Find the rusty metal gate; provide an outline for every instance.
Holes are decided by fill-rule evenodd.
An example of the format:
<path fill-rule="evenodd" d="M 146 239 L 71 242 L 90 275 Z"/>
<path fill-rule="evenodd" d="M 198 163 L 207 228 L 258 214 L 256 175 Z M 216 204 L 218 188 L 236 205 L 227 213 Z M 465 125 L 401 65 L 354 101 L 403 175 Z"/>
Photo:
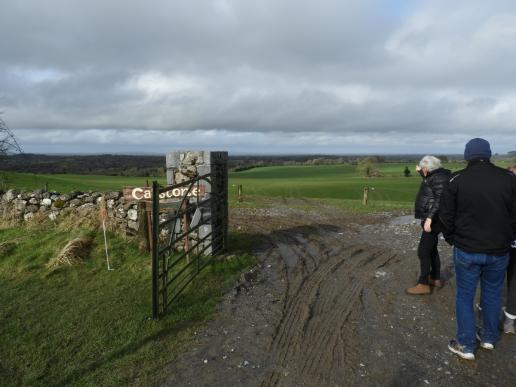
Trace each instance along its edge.
<path fill-rule="evenodd" d="M 224 191 L 216 192 L 212 190 L 212 174 L 209 173 L 184 182 L 165 187 L 160 187 L 157 181 L 153 181 L 152 192 L 152 308 L 153 319 L 163 315 L 169 307 L 189 285 L 192 281 L 210 262 L 212 257 L 226 248 L 227 240 L 227 218 L 216 216 L 218 210 L 227 200 Z"/>

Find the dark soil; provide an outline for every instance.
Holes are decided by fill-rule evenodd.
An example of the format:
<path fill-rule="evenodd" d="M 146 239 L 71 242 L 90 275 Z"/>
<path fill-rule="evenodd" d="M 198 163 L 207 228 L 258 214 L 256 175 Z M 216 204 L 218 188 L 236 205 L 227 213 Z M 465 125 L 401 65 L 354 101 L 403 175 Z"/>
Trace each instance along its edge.
<path fill-rule="evenodd" d="M 256 252 L 260 264 L 245 274 L 219 306 L 217 317 L 200 333 L 191 349 L 172 362 L 163 372 L 161 384 L 173 386 L 494 386 L 516 386 L 516 337 L 504 335 L 494 351 L 478 350 L 476 361 L 464 361 L 447 350 L 447 341 L 455 335 L 454 295 L 455 287 L 450 247 L 441 240 L 440 249 L 445 287 L 428 296 L 409 296 L 404 293 L 406 287 L 414 285 L 418 275 L 419 262 L 415 254 L 421 227 L 409 217 L 399 214 L 353 215 L 310 201 L 302 201 L 304 206 L 311 205 L 311 210 L 292 209 L 301 203 L 284 201 L 269 209 L 235 209 L 231 215 L 232 226 L 242 232 L 260 236 L 263 242 Z"/>

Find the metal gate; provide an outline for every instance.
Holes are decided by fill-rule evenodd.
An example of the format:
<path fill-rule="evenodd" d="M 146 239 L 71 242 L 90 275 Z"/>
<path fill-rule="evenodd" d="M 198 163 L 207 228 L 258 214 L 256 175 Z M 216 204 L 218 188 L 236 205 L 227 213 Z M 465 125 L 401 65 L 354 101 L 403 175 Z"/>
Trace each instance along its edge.
<path fill-rule="evenodd" d="M 210 261 L 213 256 L 226 248 L 227 234 L 227 219 L 216 216 L 217 210 L 227 199 L 223 192 L 212 192 L 212 173 L 196 177 L 184 182 L 165 187 L 160 187 L 157 181 L 153 181 L 152 200 L 152 309 L 153 318 L 157 318 L 164 314 L 170 306 Z"/>

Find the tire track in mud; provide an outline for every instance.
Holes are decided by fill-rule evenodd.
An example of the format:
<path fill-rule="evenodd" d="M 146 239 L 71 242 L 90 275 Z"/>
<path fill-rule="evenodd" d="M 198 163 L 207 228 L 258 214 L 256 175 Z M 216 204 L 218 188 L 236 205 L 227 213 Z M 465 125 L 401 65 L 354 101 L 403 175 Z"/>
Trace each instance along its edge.
<path fill-rule="evenodd" d="M 316 232 L 306 233 L 291 231 L 279 231 L 269 236 L 270 241 L 278 250 L 283 261 L 284 272 L 287 283 L 283 307 L 283 316 L 276 331 L 270 350 L 269 362 L 270 366 L 262 381 L 261 386 L 319 385 L 326 383 L 340 384 L 345 382 L 345 372 L 356 364 L 355 358 L 359 343 L 355 340 L 347 323 L 348 316 L 360 301 L 361 295 L 365 285 L 372 278 L 376 269 L 387 264 L 395 255 L 380 249 L 364 245 L 355 245 L 345 242 L 339 234 L 317 226 Z"/>

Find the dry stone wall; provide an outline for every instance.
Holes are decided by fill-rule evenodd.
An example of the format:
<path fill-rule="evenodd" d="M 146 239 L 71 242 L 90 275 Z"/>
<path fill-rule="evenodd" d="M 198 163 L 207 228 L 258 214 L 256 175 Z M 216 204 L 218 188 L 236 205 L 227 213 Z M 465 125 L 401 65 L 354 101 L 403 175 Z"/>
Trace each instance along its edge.
<path fill-rule="evenodd" d="M 93 217 L 98 216 L 101 208 L 103 198 L 105 197 L 108 220 L 116 224 L 116 228 L 130 235 L 136 233 L 139 228 L 139 217 L 138 204 L 126 201 L 121 192 L 115 191 L 102 193 L 98 192 L 85 192 L 75 191 L 63 194 L 41 190 L 37 190 L 30 192 L 20 192 L 12 189 L 5 192 L 0 192 L 0 217 L 6 220 L 12 220 L 22 222 L 29 222 L 35 219 L 48 219 L 52 221 L 56 221 L 65 216 L 76 215 L 80 217 L 88 216 Z"/>
<path fill-rule="evenodd" d="M 126 199 L 121 191 L 103 192 L 85 192 L 75 191 L 63 194 L 51 191 L 37 190 L 30 192 L 20 192 L 13 189 L 4 192 L 0 191 L 0 219 L 19 222 L 29 222 L 45 219 L 57 222 L 66 217 L 77 216 L 77 224 L 84 218 L 98 220 L 104 197 L 109 222 L 108 226 L 127 235 L 135 235 L 140 231 L 143 236 L 148 237 L 146 225 L 148 219 L 143 208 L 145 204 Z M 197 151 L 177 151 L 167 154 L 166 163 L 168 185 L 178 184 L 199 176 L 209 175 L 208 180 L 202 180 L 199 184 L 203 186 L 202 200 L 192 195 L 189 201 L 199 201 L 195 212 L 184 217 L 174 224 L 175 230 L 162 229 L 160 234 L 164 238 L 172 233 L 178 235 L 199 224 L 197 231 L 192 231 L 186 243 L 195 242 L 203 238 L 204 253 L 209 254 L 222 250 L 227 246 L 228 224 L 228 187 L 227 152 Z M 172 215 L 164 213 L 161 217 L 162 222 Z M 175 246 L 180 249 L 186 246 Z"/>

